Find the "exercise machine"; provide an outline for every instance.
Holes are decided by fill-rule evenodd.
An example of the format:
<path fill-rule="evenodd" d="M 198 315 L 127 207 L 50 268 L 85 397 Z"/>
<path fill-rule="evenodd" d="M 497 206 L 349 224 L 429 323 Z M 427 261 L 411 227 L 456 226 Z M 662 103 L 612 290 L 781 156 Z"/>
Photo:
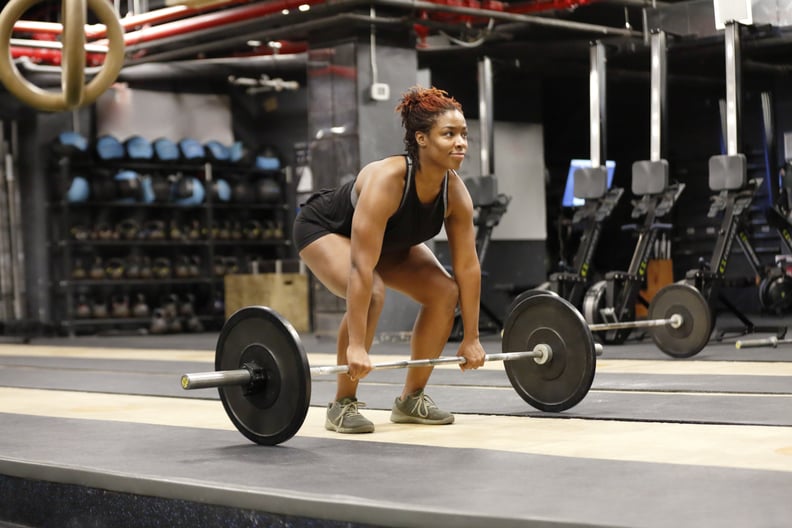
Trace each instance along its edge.
<path fill-rule="evenodd" d="M 582 313 L 589 324 L 613 323 L 635 320 L 635 304 L 641 302 L 645 307 L 650 303 L 639 295 L 645 284 L 648 261 L 653 254 L 659 231 L 671 230 L 671 224 L 657 222 L 669 213 L 685 186 L 681 183 L 668 184 L 668 163 L 664 160 L 657 161 L 641 161 L 633 163 L 632 192 L 641 199 L 633 201 L 632 218 L 644 220 L 640 223 L 628 224 L 621 227 L 625 231 L 635 231 L 639 236 L 627 271 L 613 271 L 606 273 L 605 279 L 594 283 L 587 291 L 582 302 Z M 625 342 L 633 328 L 621 328 L 597 333 L 597 337 L 610 344 L 619 344 Z"/>
<path fill-rule="evenodd" d="M 653 31 L 650 36 L 651 59 L 650 64 L 650 159 L 633 163 L 632 168 L 631 191 L 639 199 L 633 201 L 632 218 L 643 221 L 623 226 L 621 230 L 637 232 L 638 239 L 627 271 L 612 271 L 607 273 L 604 280 L 595 282 L 587 291 L 583 300 L 582 311 L 589 324 L 615 323 L 635 320 L 635 304 L 639 302 L 648 307 L 649 303 L 640 293 L 645 284 L 649 259 L 653 254 L 659 231 L 671 230 L 671 224 L 657 222 L 670 212 L 685 186 L 681 183 L 669 184 L 669 163 L 663 158 L 664 132 L 666 105 L 666 34 L 661 31 Z M 596 333 L 597 337 L 610 344 L 623 343 L 634 329 L 628 327 Z"/>

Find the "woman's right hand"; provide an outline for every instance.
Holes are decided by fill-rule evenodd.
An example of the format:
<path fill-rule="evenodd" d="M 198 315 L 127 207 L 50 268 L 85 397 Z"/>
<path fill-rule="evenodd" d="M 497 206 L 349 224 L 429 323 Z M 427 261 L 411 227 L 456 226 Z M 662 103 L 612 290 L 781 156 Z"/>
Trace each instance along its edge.
<path fill-rule="evenodd" d="M 364 378 L 372 369 L 372 365 L 367 350 L 361 346 L 353 346 L 351 345 L 347 347 L 346 354 L 348 369 L 348 376 L 354 381 Z"/>

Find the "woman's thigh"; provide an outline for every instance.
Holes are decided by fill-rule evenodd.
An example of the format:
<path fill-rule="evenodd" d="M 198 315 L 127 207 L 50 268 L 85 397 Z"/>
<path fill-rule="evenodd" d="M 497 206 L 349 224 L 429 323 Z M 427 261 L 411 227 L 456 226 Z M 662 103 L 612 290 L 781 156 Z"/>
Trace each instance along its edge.
<path fill-rule="evenodd" d="M 420 304 L 430 304 L 433 298 L 450 286 L 455 286 L 453 279 L 429 248 L 424 244 L 419 244 L 405 251 L 383 255 L 378 263 L 377 270 L 388 287 L 405 294 Z"/>
<path fill-rule="evenodd" d="M 326 288 L 339 297 L 345 298 L 351 265 L 350 250 L 350 242 L 349 238 L 334 234 L 327 234 L 312 242 L 300 252 L 300 257 L 316 277 Z"/>

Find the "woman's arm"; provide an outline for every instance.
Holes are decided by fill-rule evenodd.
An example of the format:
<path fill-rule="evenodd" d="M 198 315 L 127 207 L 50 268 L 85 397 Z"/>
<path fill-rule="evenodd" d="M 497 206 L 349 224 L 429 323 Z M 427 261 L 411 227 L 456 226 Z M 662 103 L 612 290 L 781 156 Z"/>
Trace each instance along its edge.
<path fill-rule="evenodd" d="M 351 237 L 351 262 L 350 275 L 347 288 L 347 320 L 349 335 L 349 348 L 347 354 L 347 360 L 350 367 L 350 376 L 358 379 L 370 370 L 370 363 L 365 348 L 368 313 L 372 292 L 373 274 L 380 257 L 386 225 L 388 220 L 399 207 L 405 183 L 406 164 L 403 157 L 393 157 L 371 163 L 364 167 L 358 177 L 360 186 L 358 200 L 353 217 Z"/>
<path fill-rule="evenodd" d="M 460 308 L 464 331 L 464 339 L 477 339 L 479 334 L 479 314 L 481 279 L 481 272 L 475 244 L 475 233 L 473 221 L 473 205 L 472 200 L 461 178 L 455 173 L 451 173 L 449 183 L 449 209 L 445 224 L 446 231 L 448 238 L 454 277 L 458 285 L 460 293 Z"/>

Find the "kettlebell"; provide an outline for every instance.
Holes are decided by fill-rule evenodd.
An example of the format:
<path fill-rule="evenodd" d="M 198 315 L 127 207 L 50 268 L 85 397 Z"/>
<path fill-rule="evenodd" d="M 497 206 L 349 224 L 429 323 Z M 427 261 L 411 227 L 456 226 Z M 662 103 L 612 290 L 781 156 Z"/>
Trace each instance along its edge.
<path fill-rule="evenodd" d="M 171 274 L 171 264 L 170 260 L 166 257 L 158 257 L 152 260 L 152 273 L 155 278 L 163 279 L 170 278 Z"/>
<path fill-rule="evenodd" d="M 167 333 L 168 329 L 168 324 L 167 319 L 164 312 L 162 308 L 156 308 L 152 313 L 152 319 L 149 330 L 153 334 L 163 334 Z"/>
<path fill-rule="evenodd" d="M 136 255 L 131 255 L 126 258 L 125 272 L 125 276 L 130 279 L 136 279 L 140 278 L 140 257 Z"/>
<path fill-rule="evenodd" d="M 150 310 L 145 298 L 144 294 L 138 293 L 136 296 L 136 300 L 132 308 L 132 312 L 134 317 L 140 318 L 144 318 L 150 316 Z"/>
<path fill-rule="evenodd" d="M 108 311 L 106 302 L 99 300 L 94 300 L 91 305 L 92 316 L 95 318 L 106 318 L 108 315 Z"/>
<path fill-rule="evenodd" d="M 124 261 L 120 258 L 114 257 L 107 260 L 105 267 L 105 274 L 108 278 L 116 280 L 123 278 L 124 274 Z"/>
<path fill-rule="evenodd" d="M 190 264 L 189 257 L 183 255 L 178 256 L 174 265 L 174 275 L 178 278 L 188 278 L 190 275 Z"/>
<path fill-rule="evenodd" d="M 90 278 L 94 280 L 101 280 L 105 278 L 105 273 L 104 268 L 101 257 L 95 257 L 93 264 L 89 272 Z"/>
<path fill-rule="evenodd" d="M 83 263 L 81 259 L 76 259 L 73 267 L 71 275 L 72 279 L 79 280 L 86 279 L 87 273 Z"/>
<path fill-rule="evenodd" d="M 117 224 L 116 230 L 120 238 L 126 240 L 130 240 L 135 239 L 138 237 L 140 229 L 138 222 L 133 218 L 126 218 Z"/>
<path fill-rule="evenodd" d="M 80 295 L 78 298 L 76 308 L 76 318 L 91 318 L 91 308 L 88 300 L 85 295 Z"/>
<path fill-rule="evenodd" d="M 194 315 L 194 300 L 195 298 L 193 294 L 186 294 L 179 304 L 179 315 L 184 317 Z"/>
<path fill-rule="evenodd" d="M 113 317 L 118 318 L 128 318 L 130 314 L 129 301 L 128 296 L 124 295 L 117 295 L 112 297 L 111 304 L 111 312 Z"/>
<path fill-rule="evenodd" d="M 256 190 L 258 201 L 262 203 L 269 204 L 281 202 L 281 186 L 272 178 L 261 178 L 256 185 Z"/>

